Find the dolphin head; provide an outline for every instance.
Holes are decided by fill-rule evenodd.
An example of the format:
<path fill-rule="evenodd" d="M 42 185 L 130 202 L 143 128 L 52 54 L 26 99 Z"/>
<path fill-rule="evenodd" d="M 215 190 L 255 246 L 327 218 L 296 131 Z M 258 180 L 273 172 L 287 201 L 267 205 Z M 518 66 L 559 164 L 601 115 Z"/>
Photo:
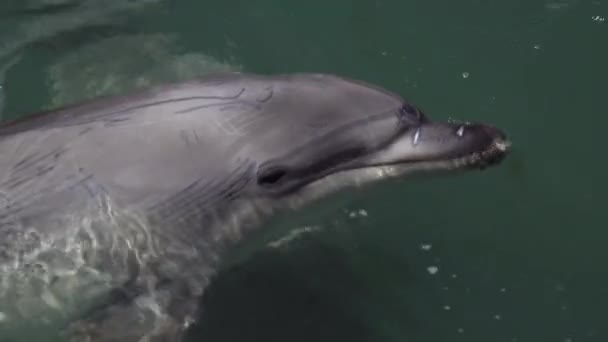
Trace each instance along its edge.
<path fill-rule="evenodd" d="M 257 170 L 254 183 L 256 194 L 274 197 L 301 192 L 305 188 L 317 187 L 317 192 L 326 193 L 330 190 L 350 184 L 360 184 L 404 175 L 416 171 L 433 171 L 481 168 L 496 164 L 502 160 L 509 148 L 509 142 L 502 131 L 488 124 L 443 122 L 431 120 L 422 110 L 395 94 L 371 84 L 329 75 L 296 75 L 298 82 L 288 82 L 282 87 L 275 87 L 276 99 L 268 104 L 277 115 L 270 126 L 257 133 L 258 149 L 250 152 L 257 157 Z"/>

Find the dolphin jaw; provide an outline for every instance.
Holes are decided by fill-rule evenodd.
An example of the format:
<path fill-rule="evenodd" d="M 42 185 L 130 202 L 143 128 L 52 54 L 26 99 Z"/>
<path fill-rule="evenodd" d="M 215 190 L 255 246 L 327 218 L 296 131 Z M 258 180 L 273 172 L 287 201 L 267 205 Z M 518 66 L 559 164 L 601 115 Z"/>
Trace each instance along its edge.
<path fill-rule="evenodd" d="M 357 160 L 338 166 L 305 185 L 300 186 L 297 190 L 280 194 L 281 200 L 279 206 L 285 205 L 290 208 L 297 209 L 308 203 L 348 187 L 358 187 L 379 182 L 385 180 L 406 177 L 412 174 L 424 172 L 428 173 L 444 171 L 454 171 L 468 169 L 483 169 L 496 165 L 502 161 L 511 149 L 511 141 L 501 136 L 497 136 L 484 148 L 477 151 L 445 158 L 434 158 L 413 160 L 399 159 L 393 159 L 396 151 L 381 151 L 376 155 L 370 155 L 361 160 Z"/>

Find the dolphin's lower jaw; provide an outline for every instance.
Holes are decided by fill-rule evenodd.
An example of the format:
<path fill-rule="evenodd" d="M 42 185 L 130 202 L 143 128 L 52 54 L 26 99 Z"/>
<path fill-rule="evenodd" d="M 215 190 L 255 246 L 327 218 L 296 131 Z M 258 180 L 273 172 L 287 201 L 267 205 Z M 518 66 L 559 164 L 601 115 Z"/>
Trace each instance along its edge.
<path fill-rule="evenodd" d="M 487 149 L 449 160 L 447 161 L 452 164 L 452 169 L 474 168 L 485 169 L 485 168 L 499 164 L 505 158 L 511 147 L 511 142 L 507 139 L 498 138 L 491 143 Z"/>

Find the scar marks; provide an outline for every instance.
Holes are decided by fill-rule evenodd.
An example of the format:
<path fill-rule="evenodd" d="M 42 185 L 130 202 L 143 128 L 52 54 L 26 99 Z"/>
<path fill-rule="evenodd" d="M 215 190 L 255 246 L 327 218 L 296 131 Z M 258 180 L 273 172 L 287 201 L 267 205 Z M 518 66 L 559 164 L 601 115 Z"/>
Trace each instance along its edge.
<path fill-rule="evenodd" d="M 265 105 L 272 99 L 274 92 L 272 85 L 264 88 L 259 92 L 249 101 L 239 99 L 228 103 L 223 104 L 219 110 L 221 114 L 214 117 L 215 121 L 214 124 L 224 134 L 230 136 L 235 136 L 240 137 L 245 136 L 252 127 L 266 118 L 267 114 L 264 110 Z"/>
<path fill-rule="evenodd" d="M 184 144 L 188 147 L 201 143 L 201 141 L 199 135 L 196 130 L 194 128 L 190 130 L 181 130 L 180 133 L 180 137 L 184 142 Z"/>
<path fill-rule="evenodd" d="M 10 203 L 9 198 L 4 192 L 0 191 L 0 210 L 7 209 L 11 208 L 10 207 Z"/>
<path fill-rule="evenodd" d="M 216 99 L 209 103 L 205 103 L 174 111 L 175 114 L 184 114 L 211 109 L 220 113 L 219 115 L 211 115 L 207 118 L 219 129 L 222 134 L 230 136 L 243 136 L 251 126 L 263 119 L 264 107 L 274 96 L 274 88 L 270 85 L 260 89 L 250 88 L 241 88 L 239 92 L 233 96 Z"/>
<path fill-rule="evenodd" d="M 153 205 L 148 208 L 149 212 L 154 216 L 162 219 L 168 221 L 180 219 L 187 219 L 193 216 L 201 215 L 206 212 L 212 212 L 214 208 L 220 207 L 224 202 L 234 200 L 253 177 L 253 172 L 254 164 L 248 160 L 242 160 L 235 169 L 226 175 L 219 177 L 215 177 L 208 179 L 202 177 L 189 184 L 180 190 Z"/>
<path fill-rule="evenodd" d="M 274 91 L 272 87 L 271 86 L 267 86 L 256 98 L 257 102 L 264 103 L 270 100 L 272 97 L 274 93 Z"/>
<path fill-rule="evenodd" d="M 65 147 L 61 146 L 54 149 L 49 152 L 41 154 L 36 152 L 29 154 L 14 165 L 13 170 L 15 172 L 23 172 L 31 168 L 38 167 L 42 164 L 46 164 L 50 162 L 55 162 L 64 154 L 69 150 Z"/>
<path fill-rule="evenodd" d="M 188 108 L 176 111 L 173 113 L 180 114 L 188 113 L 202 109 L 208 108 L 219 107 L 226 104 L 225 102 L 218 102 L 216 103 L 209 103 Z M 232 96 L 221 97 L 217 96 L 213 97 L 205 97 L 204 100 L 217 100 L 228 101 L 227 103 L 231 103 L 231 101 L 239 99 L 246 89 L 241 87 L 241 90 L 236 94 Z M 198 99 L 202 99 L 199 96 Z"/>

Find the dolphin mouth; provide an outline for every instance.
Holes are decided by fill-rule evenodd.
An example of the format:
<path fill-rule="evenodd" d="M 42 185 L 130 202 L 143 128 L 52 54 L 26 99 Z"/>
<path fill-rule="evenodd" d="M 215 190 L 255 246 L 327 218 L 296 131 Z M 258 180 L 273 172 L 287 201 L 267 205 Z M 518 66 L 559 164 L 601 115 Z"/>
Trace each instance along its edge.
<path fill-rule="evenodd" d="M 386 167 L 391 166 L 404 169 L 413 169 L 430 170 L 481 169 L 496 165 L 503 161 L 510 151 L 512 144 L 504 132 L 490 125 L 472 123 L 462 124 L 428 121 L 401 134 L 391 144 L 364 158 L 357 163 L 359 167 Z"/>
<path fill-rule="evenodd" d="M 484 169 L 491 166 L 497 165 L 502 162 L 510 151 L 512 143 L 503 132 L 496 128 L 491 126 L 480 124 L 470 124 L 466 125 L 459 125 L 457 129 L 457 135 L 462 136 L 467 130 L 478 129 L 484 131 L 481 133 L 474 133 L 482 136 L 471 140 L 478 141 L 469 144 L 465 143 L 463 147 L 456 148 L 457 151 L 462 148 L 462 151 L 454 156 L 446 159 L 452 164 L 453 168 L 473 168 Z"/>
<path fill-rule="evenodd" d="M 387 143 L 374 149 L 364 152 L 358 151 L 358 155 L 338 163 L 333 166 L 314 173 L 308 173 L 295 182 L 291 182 L 284 186 L 270 191 L 274 195 L 287 193 L 298 189 L 307 184 L 320 182 L 321 186 L 329 186 L 332 182 L 321 181 L 331 175 L 343 175 L 334 179 L 350 181 L 357 185 L 362 185 L 371 181 L 388 178 L 396 178 L 421 171 L 427 173 L 473 169 L 484 169 L 498 164 L 504 160 L 511 148 L 511 142 L 502 131 L 492 126 L 481 124 L 460 124 L 430 121 L 426 121 L 417 126 L 410 127 L 406 130 L 398 133 Z"/>
<path fill-rule="evenodd" d="M 452 164 L 453 168 L 475 168 L 484 169 L 491 166 L 498 165 L 507 155 L 510 151 L 512 143 L 509 139 L 503 138 L 498 138 L 493 141 L 484 149 L 459 156 L 443 160 L 444 161 Z M 437 160 L 441 162 L 442 160 Z"/>

